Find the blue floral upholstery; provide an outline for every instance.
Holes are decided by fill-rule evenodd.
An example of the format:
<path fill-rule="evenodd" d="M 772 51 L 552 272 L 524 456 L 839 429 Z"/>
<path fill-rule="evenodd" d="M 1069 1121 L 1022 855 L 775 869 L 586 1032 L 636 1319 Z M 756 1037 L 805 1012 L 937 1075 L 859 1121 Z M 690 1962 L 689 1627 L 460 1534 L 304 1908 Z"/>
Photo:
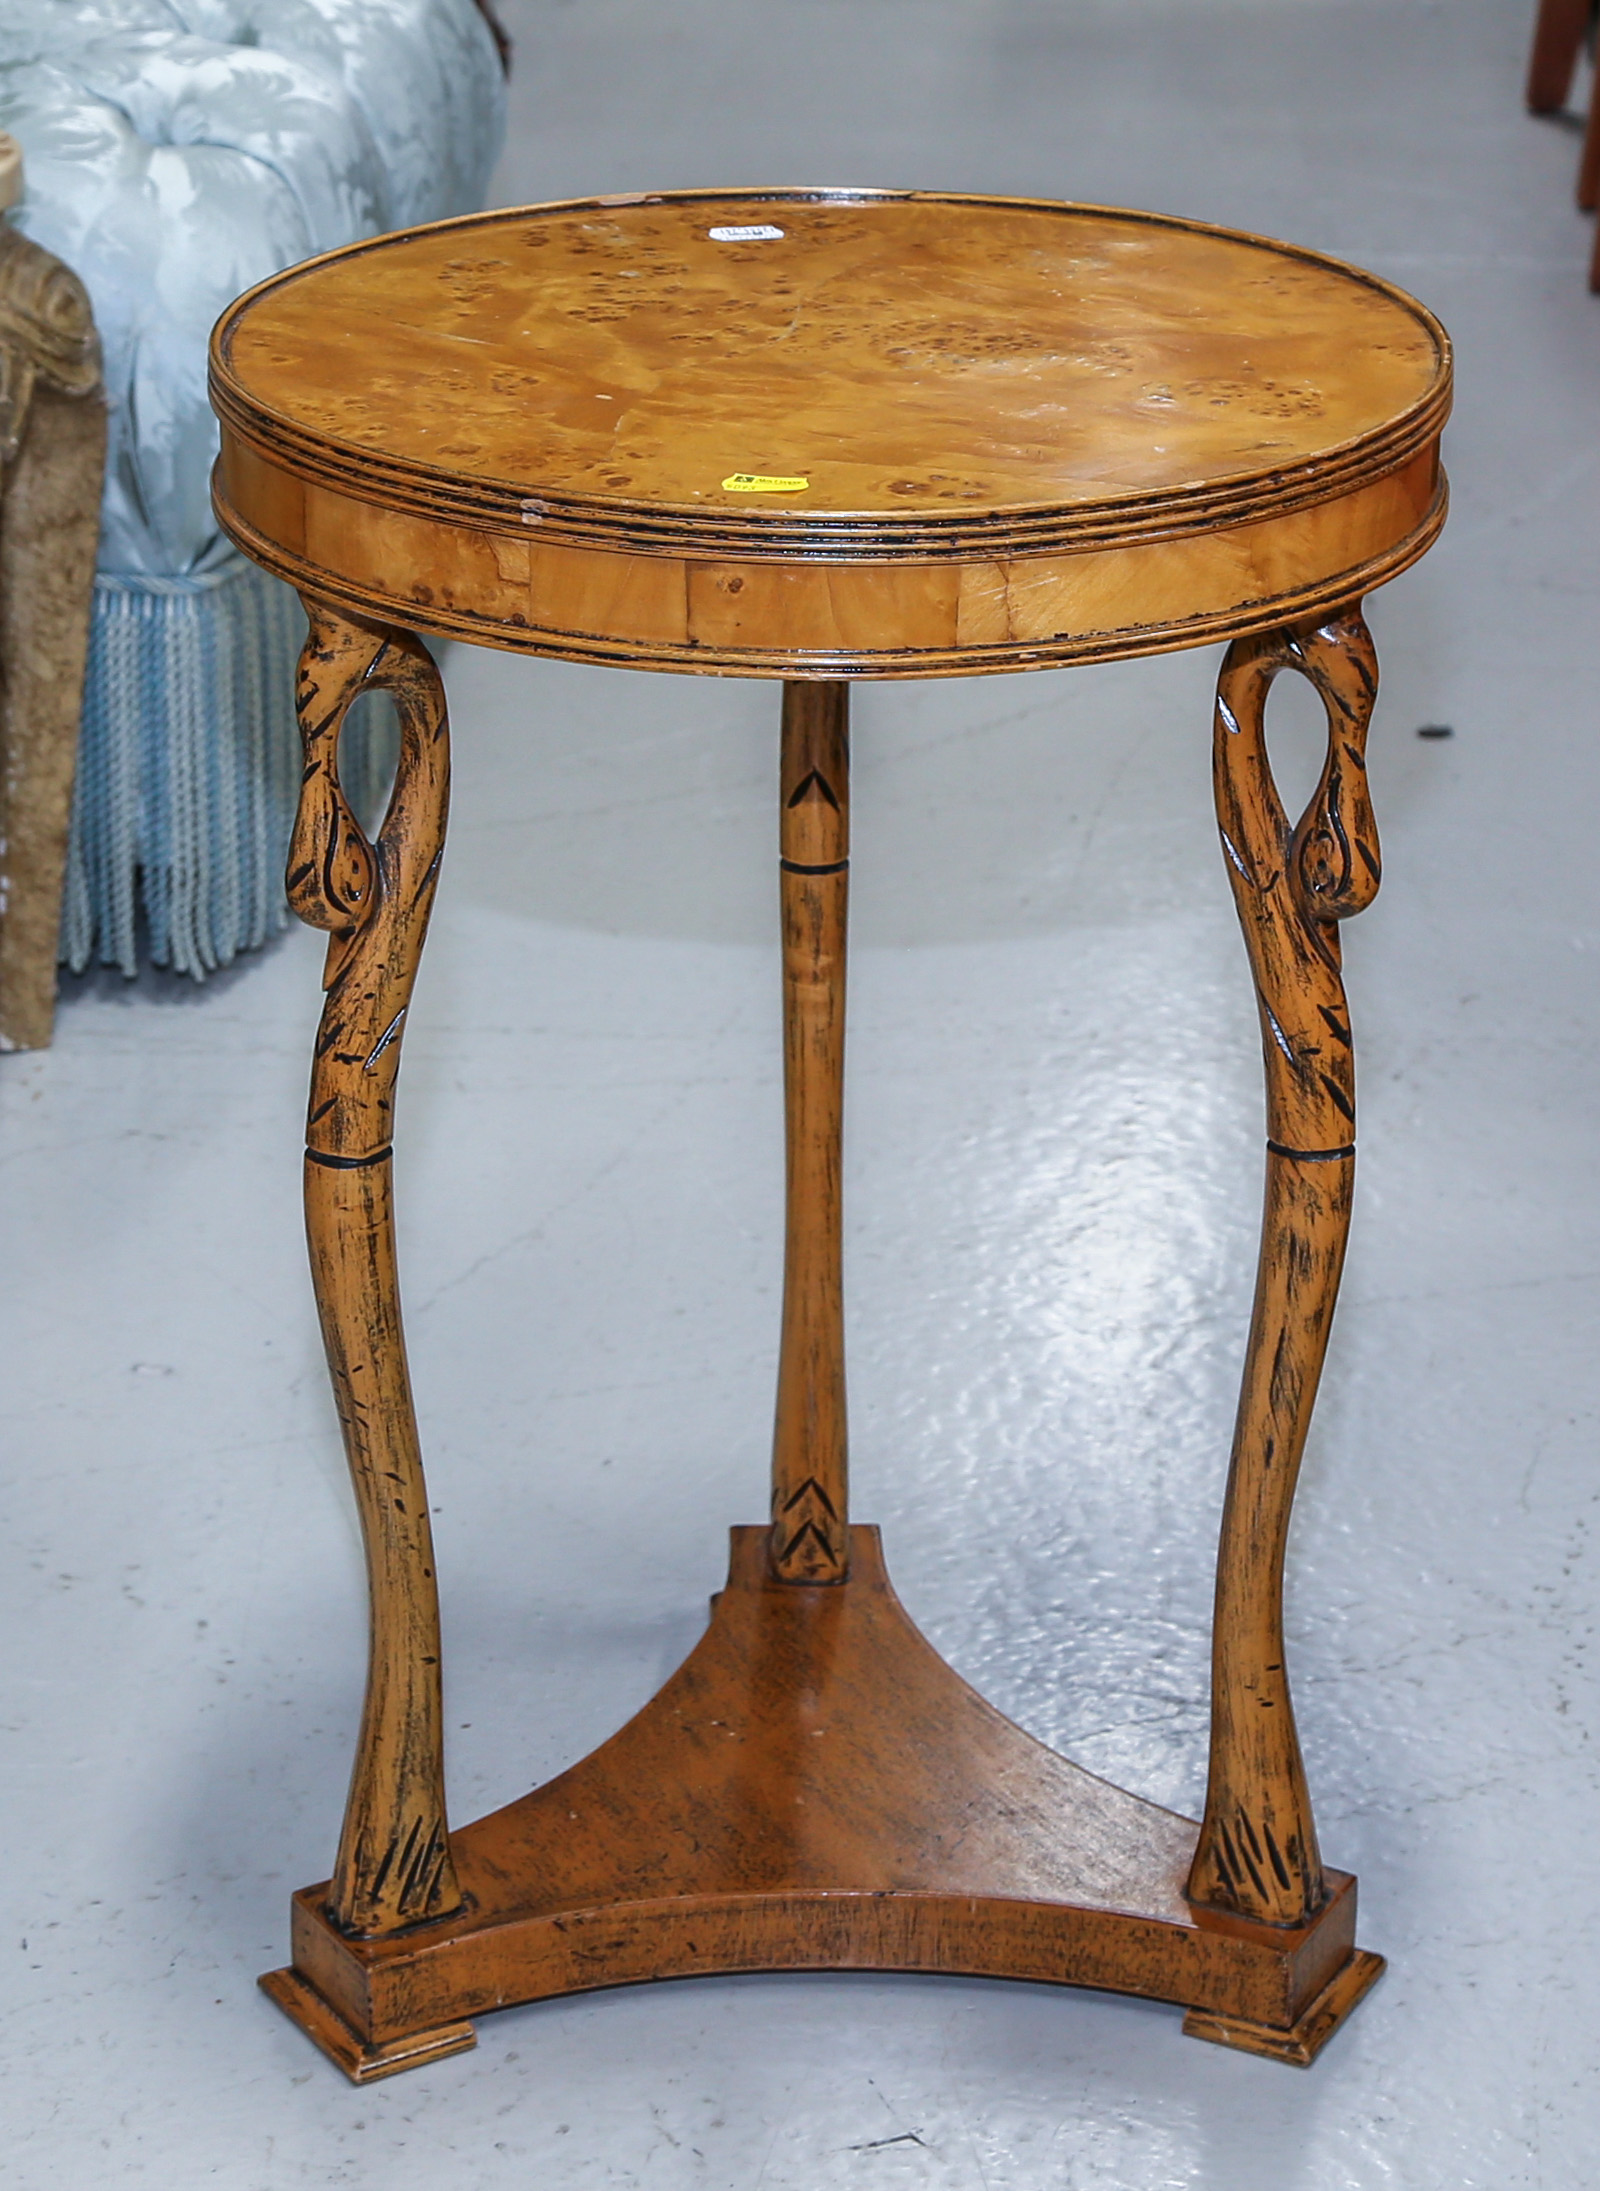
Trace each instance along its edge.
<path fill-rule="evenodd" d="M 64 956 L 80 967 L 93 956 L 135 970 L 142 920 L 149 958 L 199 976 L 265 936 L 283 917 L 279 872 L 296 779 L 290 692 L 300 621 L 291 595 L 238 558 L 219 534 L 208 499 L 217 432 L 205 395 L 205 346 L 213 322 L 234 295 L 280 268 L 358 237 L 479 207 L 504 128 L 504 80 L 493 37 L 474 0 L 0 0 L 0 125 L 23 144 L 27 189 L 16 223 L 75 269 L 91 293 L 102 341 L 112 422 L 64 932 Z"/>

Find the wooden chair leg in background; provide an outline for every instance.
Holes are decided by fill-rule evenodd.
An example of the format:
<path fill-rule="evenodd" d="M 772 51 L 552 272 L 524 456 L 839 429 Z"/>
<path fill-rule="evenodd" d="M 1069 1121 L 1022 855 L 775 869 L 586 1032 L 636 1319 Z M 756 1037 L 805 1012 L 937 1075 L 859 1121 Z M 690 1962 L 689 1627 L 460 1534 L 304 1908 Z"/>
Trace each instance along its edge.
<path fill-rule="evenodd" d="M 1526 89 L 1526 104 L 1535 114 L 1560 112 L 1567 99 L 1591 13 L 1591 0 L 1541 0 L 1535 28 Z"/>
<path fill-rule="evenodd" d="M 0 220 L 0 704 L 0 1051 L 45 1047 L 52 1037 L 62 897 L 105 463 L 106 419 L 99 346 L 86 291 L 68 267 Z M 0 207 L 9 173 L 0 139 Z"/>
<path fill-rule="evenodd" d="M 1596 72 L 1591 88 L 1591 95 L 1577 185 L 1577 203 L 1582 210 L 1595 211 L 1600 201 L 1600 72 Z M 1563 101 L 1570 86 L 1570 78 L 1586 24 L 1595 12 L 1594 0 L 1586 0 L 1578 9 L 1581 19 L 1562 93 Z"/>
<path fill-rule="evenodd" d="M 1345 1253 L 1354 1173 L 1354 1071 L 1336 923 L 1369 905 L 1379 886 L 1378 848 L 1363 754 L 1377 680 L 1375 653 L 1357 607 L 1335 618 L 1235 642 L 1222 669 L 1216 709 L 1215 786 L 1223 849 L 1255 979 L 1266 1062 L 1268 1129 L 1266 1201 L 1259 1270 L 1221 1532 L 1215 1608 L 1210 1766 L 1206 1808 L 1187 1891 L 1194 1903 L 1278 1927 L 1303 1924 L 1321 1907 L 1327 1893 L 1284 1664 L 1283 1567 L 1292 1500 L 1327 1343 Z M 1305 674 L 1324 700 L 1329 730 L 1326 766 L 1303 818 L 1291 828 L 1274 784 L 1265 736 L 1266 696 L 1283 669 Z M 1357 1954 L 1344 1979 L 1354 1996 L 1382 1970 L 1380 1958 Z M 1191 2019 L 1191 2028 L 1208 2037 L 1217 2019 Z"/>
<path fill-rule="evenodd" d="M 1577 201 L 1581 209 L 1594 213 L 1600 204 L 1600 70 L 1597 70 L 1593 82 L 1583 150 L 1580 162 Z M 1592 254 L 1590 272 L 1590 289 L 1600 293 L 1600 228 L 1597 228 Z"/>
<path fill-rule="evenodd" d="M 1526 97 L 1530 111 L 1542 114 L 1560 113 L 1567 103 L 1581 51 L 1595 12 L 1594 0 L 1541 0 L 1530 60 Z M 1594 212 L 1600 203 L 1600 75 L 1598 71 L 1592 89 L 1576 191 L 1579 209 Z M 1591 255 L 1590 290 L 1600 293 L 1600 235 L 1597 231 Z"/>
<path fill-rule="evenodd" d="M 438 1596 L 426 1490 L 404 1346 L 395 1256 L 391 1164 L 394 1096 L 402 1033 L 441 860 L 448 802 L 449 740 L 443 689 L 430 654 L 411 634 L 358 624 L 308 598 L 309 631 L 296 695 L 307 762 L 288 866 L 289 901 L 302 919 L 331 933 L 313 1070 L 305 1174 L 307 1230 L 317 1302 L 364 1539 L 370 1596 L 370 1663 L 357 1752 L 327 1914 L 343 1935 L 372 1939 L 451 1913 L 461 1906 L 445 1814 Z M 401 747 L 393 795 L 375 844 L 361 830 L 339 786 L 340 729 L 355 697 L 371 689 L 390 692 L 400 713 Z M 377 2048 L 342 2030 L 322 2030 L 321 2041 L 355 2075 L 371 2075 L 471 2046 L 472 2025 L 457 2021 Z M 338 2021 L 293 1969 L 268 1974 L 261 1983 L 308 2028 Z"/>

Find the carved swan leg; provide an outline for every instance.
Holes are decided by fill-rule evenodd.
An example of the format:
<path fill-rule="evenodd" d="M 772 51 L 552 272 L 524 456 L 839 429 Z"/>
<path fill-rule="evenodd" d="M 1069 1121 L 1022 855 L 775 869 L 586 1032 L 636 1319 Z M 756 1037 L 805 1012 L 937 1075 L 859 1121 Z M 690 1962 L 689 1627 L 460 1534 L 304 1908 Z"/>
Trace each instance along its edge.
<path fill-rule="evenodd" d="M 782 716 L 780 867 L 783 949 L 787 1212 L 784 1289 L 773 1463 L 771 1555 L 776 1572 L 789 1583 L 843 1582 L 848 1569 L 847 1450 L 841 1275 L 841 1140 L 848 863 L 848 683 L 787 683 Z"/>
<path fill-rule="evenodd" d="M 410 634 L 360 626 L 308 599 L 311 630 L 301 663 L 298 702 L 306 765 L 289 860 L 288 897 L 299 917 L 330 932 L 323 1010 L 313 1065 L 305 1175 L 307 1229 L 318 1309 L 363 1531 L 370 1593 L 370 1659 L 365 1704 L 331 1897 L 334 1918 L 348 1931 L 371 1936 L 449 1912 L 461 1904 L 449 1850 L 443 1787 L 439 1617 L 427 1499 L 404 1347 L 395 1259 L 391 1179 L 392 1118 L 400 1041 L 441 859 L 448 799 L 448 723 L 439 675 L 425 648 Z M 340 789 L 337 762 L 341 725 L 357 695 L 378 688 L 393 694 L 401 720 L 401 749 L 393 797 L 375 844 L 367 841 Z"/>
<path fill-rule="evenodd" d="M 1268 1139 L 1266 1201 L 1258 1279 L 1221 1532 L 1214 1626 L 1210 1771 L 1205 1816 L 1187 1890 L 1193 1901 L 1282 1926 L 1304 1922 L 1325 1900 L 1324 1880 L 1285 1670 L 1282 1605 L 1284 1551 L 1294 1491 L 1337 1294 L 1349 1222 L 1354 1166 L 1354 1069 L 1336 923 L 1370 903 L 1379 885 L 1378 845 L 1367 789 L 1363 747 L 1377 684 L 1375 653 L 1357 607 L 1334 618 L 1236 642 L 1225 659 L 1216 702 L 1215 789 L 1224 853 L 1255 979 L 1266 1060 Z M 1270 683 L 1285 668 L 1307 676 L 1323 700 L 1328 720 L 1328 753 L 1320 781 L 1299 825 L 1291 830 L 1271 773 L 1263 722 Z"/>

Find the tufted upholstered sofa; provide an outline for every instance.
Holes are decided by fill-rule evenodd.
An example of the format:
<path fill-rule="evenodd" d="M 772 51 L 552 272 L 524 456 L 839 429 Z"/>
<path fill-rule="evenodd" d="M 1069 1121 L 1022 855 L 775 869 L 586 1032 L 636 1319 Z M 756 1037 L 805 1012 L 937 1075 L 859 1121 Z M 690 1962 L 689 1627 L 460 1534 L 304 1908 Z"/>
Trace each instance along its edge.
<path fill-rule="evenodd" d="M 205 393 L 206 337 L 235 294 L 291 262 L 362 236 L 479 207 L 504 128 L 504 74 L 491 19 L 475 0 L 0 0 L 0 125 L 23 145 L 27 192 L 12 221 L 82 277 L 100 330 L 111 425 L 63 922 L 63 958 L 79 969 L 94 959 L 134 972 L 142 956 L 198 977 L 263 939 L 284 919 L 281 870 L 299 772 L 292 706 L 294 660 L 305 624 L 291 593 L 244 563 L 219 536 L 208 498 L 217 429 Z"/>

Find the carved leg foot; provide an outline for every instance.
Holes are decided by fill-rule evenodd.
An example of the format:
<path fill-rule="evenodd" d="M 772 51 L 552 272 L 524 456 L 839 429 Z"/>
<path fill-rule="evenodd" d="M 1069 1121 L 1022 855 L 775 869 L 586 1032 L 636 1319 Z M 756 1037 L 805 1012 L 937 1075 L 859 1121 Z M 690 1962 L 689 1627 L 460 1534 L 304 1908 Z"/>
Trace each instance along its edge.
<path fill-rule="evenodd" d="M 1281 2028 L 1206 2011 L 1190 2010 L 1182 2023 L 1185 2035 L 1250 2052 L 1297 2067 L 1309 2067 L 1331 2037 L 1377 1981 L 1386 1967 L 1383 1957 L 1358 1949 L 1291 2026 Z"/>
<path fill-rule="evenodd" d="M 258 1983 L 271 2000 L 356 2084 L 365 2084 L 474 2048 L 476 2032 L 470 2021 L 456 2021 L 380 2043 L 364 2040 L 292 1966 L 264 1974 Z"/>

